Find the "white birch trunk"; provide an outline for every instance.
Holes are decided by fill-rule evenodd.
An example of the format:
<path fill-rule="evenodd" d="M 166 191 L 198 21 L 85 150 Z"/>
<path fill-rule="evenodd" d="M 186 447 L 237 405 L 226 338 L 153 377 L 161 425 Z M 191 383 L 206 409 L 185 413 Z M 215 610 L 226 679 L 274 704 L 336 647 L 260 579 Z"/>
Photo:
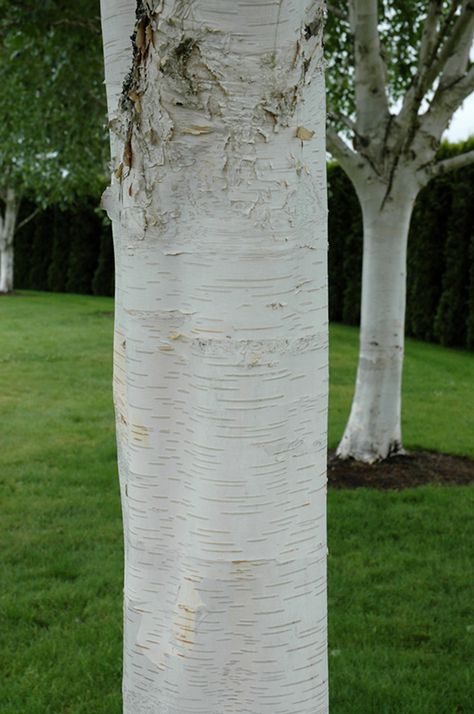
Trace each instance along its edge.
<path fill-rule="evenodd" d="M 371 463 L 402 451 L 401 422 L 401 400 L 406 292 L 406 263 L 408 231 L 416 190 L 397 193 L 381 210 L 381 192 L 374 188 L 369 199 L 361 201 L 363 215 L 364 233 L 360 342 L 359 359 L 355 391 L 350 416 L 337 452 L 338 456 Z"/>
<path fill-rule="evenodd" d="M 322 6 L 319 0 L 155 2 L 154 12 L 139 11 L 132 71 L 125 84 L 126 99 L 115 109 L 118 73 L 109 66 L 123 59 L 134 2 L 101 1 L 111 122 L 114 180 L 103 201 L 113 219 L 117 274 L 117 306 L 114 390 L 126 551 L 124 677 L 125 714 L 322 714 L 328 711 L 326 644 L 326 530 L 325 519 L 327 378 L 325 124 L 321 32 Z"/>
<path fill-rule="evenodd" d="M 6 294 L 12 292 L 14 284 L 14 239 L 15 229 L 19 205 L 19 201 L 16 192 L 10 188 L 6 190 L 4 215 L 0 219 L 0 294 Z"/>
<path fill-rule="evenodd" d="M 439 141 L 453 114 L 474 89 L 474 68 L 469 62 L 474 30 L 474 5 L 470 0 L 450 4 L 451 23 L 438 2 L 426 3 L 426 15 L 422 23 L 418 57 L 413 56 L 413 72 L 398 115 L 389 112 L 390 76 L 381 48 L 379 6 L 378 0 L 349 0 L 348 14 L 354 46 L 354 64 L 355 116 L 351 118 L 337 111 L 330 112 L 336 123 L 327 130 L 328 149 L 339 162 L 355 186 L 362 205 L 364 222 L 364 257 L 360 349 L 356 388 L 350 417 L 337 455 L 372 462 L 402 451 L 400 420 L 401 387 L 404 339 L 405 277 L 407 235 L 413 203 L 418 192 L 434 176 L 471 164 L 474 160 L 474 150 L 439 162 L 436 157 Z M 352 147 L 337 133 L 343 124 L 352 136 Z M 425 101 L 429 108 L 421 110 Z"/>
<path fill-rule="evenodd" d="M 0 293 L 5 294 L 13 291 L 13 279 L 14 257 L 14 252 L 13 243 L 9 243 L 0 249 Z"/>

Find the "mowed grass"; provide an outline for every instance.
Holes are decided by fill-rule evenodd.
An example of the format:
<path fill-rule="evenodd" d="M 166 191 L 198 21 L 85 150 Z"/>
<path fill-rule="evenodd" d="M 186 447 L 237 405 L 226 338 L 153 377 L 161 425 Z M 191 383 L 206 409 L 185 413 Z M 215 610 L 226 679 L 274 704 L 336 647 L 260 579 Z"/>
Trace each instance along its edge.
<path fill-rule="evenodd" d="M 113 413 L 110 391 L 111 372 L 110 347 L 113 320 L 102 313 L 113 309 L 110 299 L 31 293 L 0 300 L 0 475 L 2 494 L 1 516 L 0 627 L 0 714 L 109 714 L 120 711 L 122 548 L 120 509 L 116 477 Z"/>
<path fill-rule="evenodd" d="M 404 446 L 409 449 L 424 449 L 474 457 L 474 354 L 468 351 L 445 348 L 440 346 L 407 339 L 406 344 L 403 383 L 402 431 Z M 358 348 L 358 329 L 341 325 L 332 325 L 330 335 L 330 379 L 329 446 L 335 448 L 342 434 L 348 416 L 355 383 Z"/>
<path fill-rule="evenodd" d="M 120 714 L 122 543 L 110 386 L 111 370 L 112 303 L 111 299 L 24 292 L 15 298 L 0 298 L 0 483 L 1 490 L 0 637 L 0 714 Z M 364 490 L 329 492 L 331 714 L 467 714 L 474 711 L 474 599 L 473 594 L 474 487 L 427 487 L 395 493 Z M 474 356 L 410 341 L 407 346 L 404 421 L 405 443 L 411 447 L 433 448 L 472 456 Z M 336 325 L 332 328 L 330 442 L 335 446 L 350 407 L 357 352 L 357 330 Z"/>

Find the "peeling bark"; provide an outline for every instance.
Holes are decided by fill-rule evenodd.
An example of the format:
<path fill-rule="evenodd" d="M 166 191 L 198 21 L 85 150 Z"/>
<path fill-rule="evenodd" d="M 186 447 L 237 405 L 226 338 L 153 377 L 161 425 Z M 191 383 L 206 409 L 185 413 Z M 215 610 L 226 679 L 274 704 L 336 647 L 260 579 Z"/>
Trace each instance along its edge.
<path fill-rule="evenodd" d="M 112 147 L 112 183 L 103 200 L 113 221 L 117 288 L 114 388 L 126 558 L 125 593 L 124 707 L 125 714 L 238 714 L 324 714 L 328 711 L 326 645 L 326 545 L 325 522 L 327 372 L 326 232 L 324 98 L 321 31 L 322 5 L 317 1 L 242 2 L 238 0 L 138 3 L 134 20 L 135 3 L 101 0 Z M 127 39 L 133 32 L 133 43 L 126 66 Z"/>

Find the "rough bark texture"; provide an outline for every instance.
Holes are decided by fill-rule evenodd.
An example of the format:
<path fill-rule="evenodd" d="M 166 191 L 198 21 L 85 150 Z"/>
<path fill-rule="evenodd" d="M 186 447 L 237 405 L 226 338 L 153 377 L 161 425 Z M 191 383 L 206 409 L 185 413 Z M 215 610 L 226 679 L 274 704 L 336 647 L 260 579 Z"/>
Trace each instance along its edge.
<path fill-rule="evenodd" d="M 291 0 L 245 2 L 238 0 L 138 3 L 133 52 L 125 69 L 133 3 L 101 0 L 112 137 L 113 182 L 103 201 L 114 222 L 117 292 L 114 386 L 126 554 L 124 678 L 125 714 L 322 714 L 328 711 L 326 644 L 326 528 L 325 524 L 327 364 L 326 228 L 322 3 Z"/>
<path fill-rule="evenodd" d="M 13 291 L 14 267 L 14 240 L 15 228 L 19 206 L 19 201 L 14 189 L 8 189 L 5 193 L 4 203 L 5 203 L 4 215 L 0 217 L 0 293 L 5 294 Z"/>

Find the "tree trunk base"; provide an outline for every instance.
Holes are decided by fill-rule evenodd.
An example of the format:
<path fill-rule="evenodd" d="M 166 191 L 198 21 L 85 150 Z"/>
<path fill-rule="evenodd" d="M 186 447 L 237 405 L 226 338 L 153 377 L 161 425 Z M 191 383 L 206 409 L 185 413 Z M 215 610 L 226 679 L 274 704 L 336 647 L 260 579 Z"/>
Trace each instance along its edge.
<path fill-rule="evenodd" d="M 345 436 L 341 442 L 336 452 L 337 458 L 341 460 L 354 460 L 362 463 L 371 464 L 384 461 L 394 456 L 403 456 L 407 454 L 401 443 L 396 440 L 389 443 L 384 449 L 376 448 L 351 442 L 351 440 Z"/>

